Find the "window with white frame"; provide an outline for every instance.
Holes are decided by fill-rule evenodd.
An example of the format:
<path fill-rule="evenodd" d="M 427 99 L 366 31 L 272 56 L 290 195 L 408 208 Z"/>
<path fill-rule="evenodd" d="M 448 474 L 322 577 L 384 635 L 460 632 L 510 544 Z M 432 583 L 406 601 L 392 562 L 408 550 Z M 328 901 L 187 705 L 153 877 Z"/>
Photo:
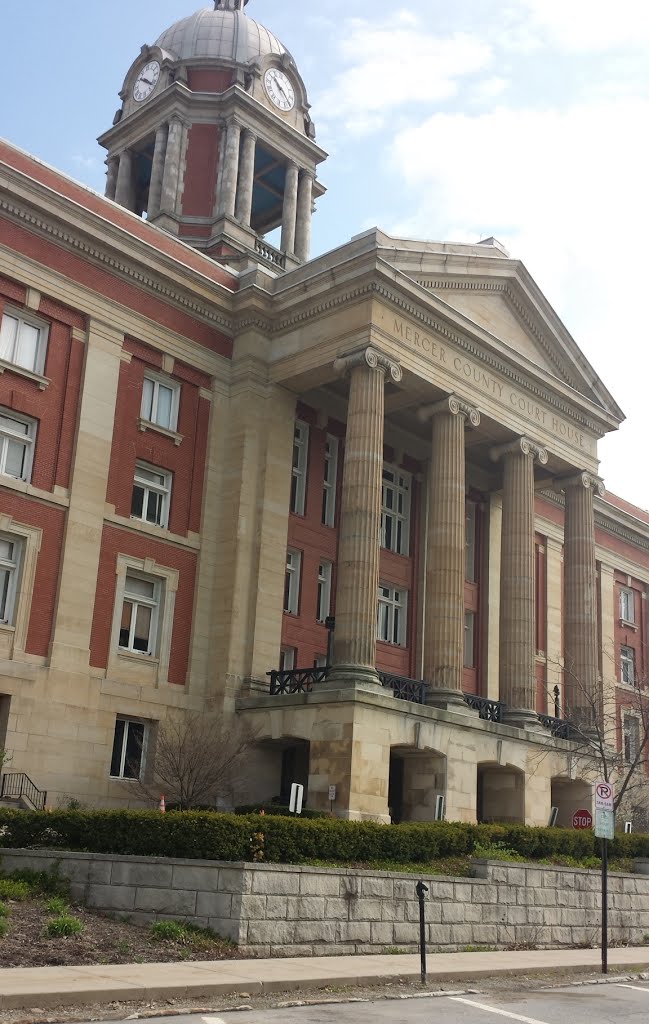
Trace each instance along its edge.
<path fill-rule="evenodd" d="M 280 650 L 280 654 L 279 667 L 280 671 L 288 671 L 294 669 L 296 666 L 296 649 L 292 647 L 282 647 Z"/>
<path fill-rule="evenodd" d="M 171 474 L 142 462 L 137 462 L 135 469 L 131 508 L 131 517 L 146 522 L 162 527 L 167 527 L 168 523 L 170 493 L 171 485 Z"/>
<path fill-rule="evenodd" d="M 141 778 L 144 766 L 148 728 L 147 723 L 137 720 L 121 717 L 116 718 L 110 769 L 110 777 L 119 779 L 136 780 Z"/>
<path fill-rule="evenodd" d="M 144 375 L 141 408 L 141 415 L 142 419 L 168 430 L 175 431 L 177 426 L 180 389 L 179 385 L 167 379 L 162 379 L 148 373 Z"/>
<path fill-rule="evenodd" d="M 334 527 L 335 523 L 336 497 L 336 490 L 339 444 L 338 439 L 328 434 L 325 443 L 324 477 L 323 485 L 322 520 L 323 525 Z"/>
<path fill-rule="evenodd" d="M 467 501 L 465 515 L 466 530 L 465 539 L 465 579 L 469 582 L 475 582 L 477 577 L 476 566 L 477 506 L 475 502 Z"/>
<path fill-rule="evenodd" d="M 0 473 L 20 480 L 29 481 L 31 474 L 34 441 L 36 433 L 36 421 L 13 413 L 0 408 Z"/>
<path fill-rule="evenodd" d="M 632 647 L 621 645 L 620 662 L 620 677 L 622 682 L 632 685 L 635 683 L 636 672 L 635 669 L 635 651 Z"/>
<path fill-rule="evenodd" d="M 5 311 L 0 322 L 0 359 L 37 374 L 42 374 L 45 358 L 45 349 L 47 341 L 47 327 L 27 316 L 13 311 Z"/>
<path fill-rule="evenodd" d="M 319 562 L 318 571 L 317 606 L 317 622 L 324 622 L 330 611 L 331 586 L 332 572 L 332 563 L 325 561 Z"/>
<path fill-rule="evenodd" d="M 0 534 L 0 623 L 13 625 L 15 621 L 14 616 L 20 566 L 21 542 L 10 535 Z"/>
<path fill-rule="evenodd" d="M 119 647 L 123 650 L 148 655 L 155 655 L 157 648 L 157 630 L 161 596 L 161 581 L 157 579 L 129 571 L 126 575 L 119 633 Z"/>
<path fill-rule="evenodd" d="M 409 551 L 410 503 L 411 476 L 391 466 L 383 466 L 381 524 L 381 541 L 382 547 L 399 554 L 407 555 Z"/>
<path fill-rule="evenodd" d="M 287 553 L 284 595 L 284 611 L 291 614 L 297 615 L 299 610 L 301 553 L 290 549 Z"/>
<path fill-rule="evenodd" d="M 317 669 L 322 669 L 328 666 L 327 654 L 317 654 L 314 658 L 313 667 Z"/>
<path fill-rule="evenodd" d="M 466 610 L 464 618 L 464 659 L 463 663 L 465 668 L 475 668 L 475 627 L 476 617 L 475 612 Z"/>
<path fill-rule="evenodd" d="M 620 619 L 628 623 L 635 624 L 635 606 L 634 593 L 633 589 L 624 587 L 620 589 Z"/>
<path fill-rule="evenodd" d="M 640 723 L 638 718 L 632 715 L 623 715 L 623 748 L 624 760 L 628 763 L 633 763 L 636 759 L 638 755 L 640 743 Z"/>
<path fill-rule="evenodd" d="M 384 584 L 380 584 L 378 590 L 377 639 L 400 646 L 405 646 L 406 630 L 407 600 L 407 592 Z"/>
<path fill-rule="evenodd" d="M 290 508 L 291 512 L 304 516 L 305 508 L 309 431 L 308 425 L 300 421 L 295 421 L 294 428 L 293 457 Z"/>

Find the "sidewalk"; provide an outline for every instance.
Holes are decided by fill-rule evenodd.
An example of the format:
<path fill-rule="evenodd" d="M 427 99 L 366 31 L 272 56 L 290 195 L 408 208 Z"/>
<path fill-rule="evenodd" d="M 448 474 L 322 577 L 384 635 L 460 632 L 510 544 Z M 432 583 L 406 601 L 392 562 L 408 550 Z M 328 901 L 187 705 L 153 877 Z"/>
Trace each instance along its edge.
<path fill-rule="evenodd" d="M 402 979 L 410 980 L 420 978 L 420 960 L 418 955 L 366 955 L 263 960 L 242 960 L 209 962 L 0 969 L 0 1009 L 39 1007 L 163 999 L 191 1001 L 237 993 L 254 993 L 334 986 L 364 986 Z M 580 950 L 428 954 L 428 977 L 430 982 L 470 981 L 479 978 L 571 969 L 597 972 L 602 961 L 599 949 Z M 649 967 L 649 947 L 611 949 L 608 963 L 641 970 Z"/>

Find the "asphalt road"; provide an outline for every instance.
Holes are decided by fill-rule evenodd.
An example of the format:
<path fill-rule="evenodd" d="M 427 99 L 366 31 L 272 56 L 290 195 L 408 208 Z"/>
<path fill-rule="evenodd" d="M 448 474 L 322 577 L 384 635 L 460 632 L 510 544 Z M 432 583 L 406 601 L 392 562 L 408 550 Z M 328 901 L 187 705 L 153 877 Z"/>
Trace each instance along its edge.
<path fill-rule="evenodd" d="M 646 1024 L 649 1019 L 649 983 L 625 982 L 552 989 L 533 989 L 522 992 L 514 987 L 509 991 L 427 997 L 404 1000 L 385 1000 L 228 1012 L 222 1014 L 169 1017 L 149 1019 L 148 1024 L 281 1024 L 409 1024 L 494 1024 L 517 1021 L 527 1024 Z"/>

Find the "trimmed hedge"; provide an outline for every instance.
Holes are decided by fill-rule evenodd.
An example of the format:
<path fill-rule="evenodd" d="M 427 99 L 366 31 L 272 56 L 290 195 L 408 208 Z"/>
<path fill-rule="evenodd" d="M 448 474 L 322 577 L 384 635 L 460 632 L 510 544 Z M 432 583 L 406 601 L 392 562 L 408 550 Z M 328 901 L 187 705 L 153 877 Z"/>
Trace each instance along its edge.
<path fill-rule="evenodd" d="M 440 858 L 471 854 L 478 848 L 497 844 L 512 850 L 532 861 L 559 855 L 583 858 L 599 854 L 599 842 L 591 831 L 554 828 L 532 828 L 521 825 L 481 825 L 447 822 L 417 823 L 386 825 L 370 822 L 349 822 L 333 818 L 308 820 L 274 816 L 222 814 L 211 812 L 170 812 L 123 810 L 65 810 L 50 812 L 28 812 L 0 808 L 0 848 L 42 848 L 100 853 L 236 861 L 256 860 L 279 863 L 299 863 L 309 859 L 361 863 L 373 861 L 394 861 L 404 863 L 423 863 Z M 649 857 L 649 834 L 618 834 L 610 846 L 611 857 Z"/>

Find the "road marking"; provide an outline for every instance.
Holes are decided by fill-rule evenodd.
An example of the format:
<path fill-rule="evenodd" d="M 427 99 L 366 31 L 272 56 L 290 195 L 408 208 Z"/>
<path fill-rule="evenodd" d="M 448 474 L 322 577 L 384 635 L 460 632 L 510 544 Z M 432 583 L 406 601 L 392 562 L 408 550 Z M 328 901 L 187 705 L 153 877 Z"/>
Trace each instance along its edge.
<path fill-rule="evenodd" d="M 548 1024 L 544 1022 L 494 1007 L 489 1005 L 458 997 L 451 997 L 451 1001 L 455 1001 L 496 1014 L 501 1016 L 528 1024 Z"/>
<path fill-rule="evenodd" d="M 641 992 L 649 993 L 649 987 L 644 987 L 621 983 L 617 983 L 615 987 L 621 987 L 638 991 L 643 991 Z"/>

